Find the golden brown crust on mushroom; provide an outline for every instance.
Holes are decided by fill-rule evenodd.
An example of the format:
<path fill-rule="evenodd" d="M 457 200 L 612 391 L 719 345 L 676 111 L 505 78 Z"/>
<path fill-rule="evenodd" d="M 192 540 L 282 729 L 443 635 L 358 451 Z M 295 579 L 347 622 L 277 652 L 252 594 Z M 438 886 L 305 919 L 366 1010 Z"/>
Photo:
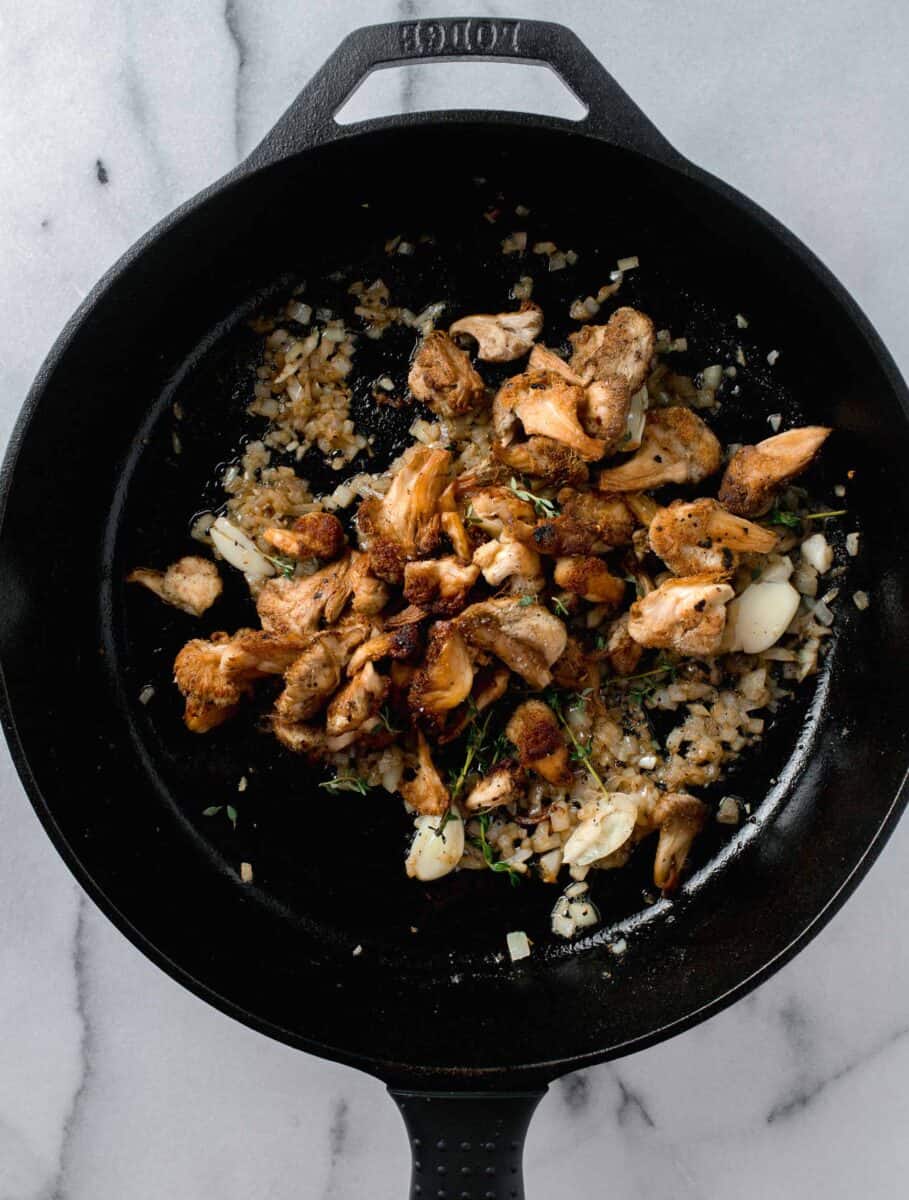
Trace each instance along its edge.
<path fill-rule="evenodd" d="M 620 676 L 629 676 L 635 673 L 643 653 L 643 647 L 631 637 L 628 628 L 630 618 L 628 613 L 624 613 L 609 626 L 606 644 L 606 657 L 613 672 Z"/>
<path fill-rule="evenodd" d="M 418 732 L 418 766 L 414 779 L 400 784 L 399 791 L 409 806 L 422 815 L 442 816 L 450 807 L 450 795 L 435 767 L 428 742 L 422 732 Z"/>
<path fill-rule="evenodd" d="M 647 647 L 672 649 L 681 654 L 698 657 L 711 657 L 719 652 L 726 621 L 726 605 L 734 596 L 734 592 L 722 575 L 705 574 L 691 577 L 670 579 L 631 606 L 628 631 L 639 644 Z"/>
<path fill-rule="evenodd" d="M 655 336 L 653 324 L 649 317 L 630 307 L 622 307 L 614 312 L 605 326 L 586 326 L 569 336 L 574 348 L 570 365 L 573 372 L 587 384 L 582 419 L 589 433 L 604 440 L 609 450 L 618 447 L 625 433 L 632 396 L 644 385 L 655 349 Z"/>
<path fill-rule="evenodd" d="M 312 512 L 297 518 L 291 529 L 274 527 L 265 529 L 261 536 L 280 553 L 300 560 L 313 557 L 329 560 L 337 557 L 342 553 L 345 543 L 344 531 L 339 520 L 333 514 L 322 512 Z"/>
<path fill-rule="evenodd" d="M 756 445 L 742 447 L 729 462 L 721 484 L 719 500 L 730 512 L 743 517 L 759 516 L 768 511 L 780 489 L 806 469 L 814 459 L 832 430 L 828 427 L 808 426 L 792 429 L 764 440 Z"/>
<path fill-rule="evenodd" d="M 766 554 L 773 550 L 778 540 L 775 533 L 726 511 L 717 500 L 702 498 L 690 503 L 678 500 L 656 513 L 649 525 L 649 546 L 675 574 L 681 576 L 709 572 L 731 574 L 738 566 L 741 552 Z"/>
<path fill-rule="evenodd" d="M 648 411 L 641 446 L 632 457 L 617 467 L 601 471 L 598 484 L 602 490 L 619 492 L 648 490 L 670 483 L 697 483 L 720 469 L 722 454 L 720 443 L 700 418 L 689 409 L 679 406 Z"/>
<path fill-rule="evenodd" d="M 368 558 L 357 551 L 351 551 L 342 558 L 308 577 L 271 579 L 264 584 L 257 599 L 257 610 L 264 629 L 275 634 L 302 636 L 315 631 L 321 624 L 334 625 L 350 600 L 354 611 L 362 615 L 372 615 L 381 610 L 388 598 L 388 592 L 384 584 L 370 575 Z"/>
<path fill-rule="evenodd" d="M 523 605 L 517 598 L 508 597 L 471 605 L 455 620 L 468 643 L 476 648 L 491 651 L 533 688 L 541 690 L 551 682 L 550 668 L 564 650 L 568 635 L 562 622 L 538 604 Z"/>
<path fill-rule="evenodd" d="M 600 672 L 598 663 L 587 658 L 579 642 L 569 635 L 564 652 L 552 666 L 553 682 L 559 687 L 572 691 L 580 691 L 599 688 Z"/>
<path fill-rule="evenodd" d="M 451 455 L 446 451 L 417 446 L 411 450 L 395 476 L 391 486 L 384 498 L 369 497 L 361 502 L 357 515 L 357 525 L 362 546 L 368 554 L 373 573 L 389 583 L 401 583 L 406 562 L 431 554 L 438 544 L 441 530 L 441 516 L 438 510 L 439 501 L 449 481 Z"/>
<path fill-rule="evenodd" d="M 483 812 L 508 804 L 515 804 L 522 796 L 525 779 L 523 769 L 515 759 L 505 759 L 500 762 L 475 785 L 467 797 L 464 806 L 468 812 Z"/>
<path fill-rule="evenodd" d="M 275 704 L 275 713 L 280 720 L 290 722 L 306 721 L 322 709 L 341 684 L 345 667 L 354 649 L 368 637 L 369 625 L 359 621 L 344 629 L 324 631 L 311 636 L 303 650 L 285 673 L 285 686 Z"/>
<path fill-rule="evenodd" d="M 471 691 L 474 675 L 472 656 L 454 621 L 437 621 L 430 631 L 424 666 L 414 675 L 408 695 L 408 702 L 413 718 L 438 731 L 443 725 L 447 714 L 466 700 Z"/>
<path fill-rule="evenodd" d="M 584 390 L 554 371 L 529 370 L 508 380 L 498 392 L 493 403 L 493 425 L 497 438 L 506 445 L 515 439 L 517 422 L 521 425 L 526 436 L 543 436 L 556 440 L 573 451 L 584 461 L 597 461 L 603 457 L 606 447 L 604 442 L 587 436 L 581 424 L 578 413 L 584 401 Z"/>
<path fill-rule="evenodd" d="M 559 558 L 555 563 L 554 580 L 558 587 L 580 596 L 588 602 L 613 608 L 620 605 L 625 595 L 625 585 L 624 581 L 612 575 L 604 561 L 600 558 L 593 556 Z"/>
<path fill-rule="evenodd" d="M 485 384 L 470 362 L 469 356 L 456 345 L 444 331 L 433 331 L 426 336 L 416 353 L 408 377 L 408 382 L 412 395 L 440 415 L 450 417 L 461 415 L 478 406 L 485 398 Z"/>
<path fill-rule="evenodd" d="M 578 486 L 588 481 L 589 472 L 586 463 L 575 450 L 550 437 L 534 436 L 524 442 L 507 445 L 497 441 L 492 446 L 494 456 L 513 471 L 538 479 L 553 486 L 569 485 Z"/>
<path fill-rule="evenodd" d="M 506 736 L 517 749 L 521 766 L 536 773 L 554 786 L 567 787 L 572 781 L 573 777 L 569 764 L 568 748 L 557 717 L 546 703 L 540 700 L 529 700 L 517 708 L 506 726 Z"/>
<path fill-rule="evenodd" d="M 440 616 L 452 616 L 464 608 L 470 592 L 480 575 L 480 567 L 475 565 L 462 565 L 453 557 L 407 563 L 404 570 L 404 596 L 411 603 L 430 613 Z"/>
<path fill-rule="evenodd" d="M 694 839 L 705 825 L 708 813 L 707 806 L 692 796 L 682 793 L 668 793 L 661 797 L 653 812 L 653 822 L 659 826 L 659 840 L 654 863 L 654 884 L 664 892 L 669 892 L 675 889 Z"/>

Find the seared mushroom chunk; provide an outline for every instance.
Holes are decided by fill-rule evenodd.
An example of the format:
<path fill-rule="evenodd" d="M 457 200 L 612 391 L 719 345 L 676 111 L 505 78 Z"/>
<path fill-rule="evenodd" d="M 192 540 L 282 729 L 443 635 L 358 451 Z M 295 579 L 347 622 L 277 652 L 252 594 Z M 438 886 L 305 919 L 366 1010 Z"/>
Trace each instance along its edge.
<path fill-rule="evenodd" d="M 555 564 L 554 581 L 558 587 L 573 593 L 594 604 L 603 605 L 614 608 L 621 604 L 625 594 L 625 585 L 624 581 L 612 575 L 603 559 L 593 556 L 559 558 Z"/>
<path fill-rule="evenodd" d="M 514 376 L 501 387 L 493 402 L 493 425 L 497 440 L 507 447 L 516 439 L 519 424 L 527 436 L 538 435 L 554 439 L 571 449 L 585 461 L 596 461 L 603 457 L 606 443 L 589 437 L 581 426 L 578 411 L 584 400 L 584 390 L 555 372 L 537 370 Z"/>
<path fill-rule="evenodd" d="M 679 406 L 648 411 L 640 448 L 632 457 L 617 467 L 601 471 L 599 485 L 602 490 L 620 492 L 645 490 L 668 484 L 697 483 L 719 470 L 722 455 L 720 443 L 700 418 L 689 409 Z"/>
<path fill-rule="evenodd" d="M 557 717 L 550 707 L 541 700 L 529 700 L 517 708 L 506 726 L 506 736 L 516 746 L 521 766 L 533 771 L 554 786 L 567 787 L 573 780 L 567 745 Z"/>
<path fill-rule="evenodd" d="M 466 641 L 474 647 L 492 652 L 534 689 L 541 690 L 551 682 L 551 667 L 564 651 L 568 633 L 561 621 L 538 604 L 525 605 L 518 598 L 507 597 L 471 605 L 455 620 Z"/>
<path fill-rule="evenodd" d="M 194 616 L 202 616 L 221 595 L 223 587 L 217 567 L 212 561 L 196 556 L 187 556 L 170 565 L 164 572 L 147 568 L 136 568 L 127 577 L 127 582 L 139 583 L 154 593 L 165 603 Z"/>
<path fill-rule="evenodd" d="M 481 571 L 486 582 L 492 587 L 498 587 L 509 579 L 512 593 L 535 594 L 541 590 L 545 582 L 541 571 L 539 554 L 531 547 L 507 537 L 483 543 L 474 553 L 473 562 L 477 569 Z"/>
<path fill-rule="evenodd" d="M 362 623 L 355 623 L 343 629 L 323 631 L 312 636 L 305 647 L 286 672 L 284 689 L 276 701 L 275 712 L 279 720 L 293 722 L 305 721 L 319 712 L 340 685 L 345 667 L 353 650 L 368 637 L 369 627 Z"/>
<path fill-rule="evenodd" d="M 408 805 L 419 814 L 429 816 L 441 816 L 447 812 L 450 807 L 450 796 L 433 762 L 428 742 L 422 732 L 418 732 L 418 762 L 415 776 L 410 782 L 402 782 L 399 786 L 399 791 Z"/>
<path fill-rule="evenodd" d="M 568 485 L 577 486 L 587 481 L 589 473 L 585 460 L 575 450 L 551 437 L 535 436 L 524 442 L 507 444 L 497 441 L 493 444 L 493 454 L 498 460 L 517 473 L 535 478 L 553 486 Z"/>
<path fill-rule="evenodd" d="M 265 529 L 262 535 L 279 553 L 300 560 L 313 557 L 329 560 L 338 557 L 343 550 L 345 542 L 343 527 L 337 517 L 327 512 L 312 512 L 297 518 L 290 529 L 275 527 Z"/>
<path fill-rule="evenodd" d="M 671 649 L 683 655 L 698 657 L 711 657 L 719 652 L 726 621 L 726 604 L 734 597 L 734 591 L 721 575 L 705 574 L 691 577 L 670 579 L 631 606 L 628 630 L 634 640 L 646 647 Z"/>
<path fill-rule="evenodd" d="M 469 356 L 454 343 L 447 333 L 433 330 L 423 341 L 416 353 L 408 377 L 408 382 L 412 395 L 442 417 L 453 417 L 465 414 L 480 404 L 485 396 L 485 387 L 482 379 L 470 363 Z"/>
<path fill-rule="evenodd" d="M 533 529 L 535 514 L 533 504 L 520 498 L 512 488 L 496 485 L 472 488 L 465 492 L 468 520 L 472 528 L 478 529 L 492 538 L 498 538 L 506 533 L 513 537 L 521 539 L 530 535 Z"/>
<path fill-rule="evenodd" d="M 732 573 L 740 562 L 740 552 L 766 554 L 773 550 L 778 540 L 774 532 L 731 514 L 714 499 L 702 498 L 690 503 L 678 500 L 658 512 L 649 525 L 649 546 L 676 575 L 685 576 L 708 572 Z"/>
<path fill-rule="evenodd" d="M 480 569 L 477 565 L 462 566 L 454 556 L 408 563 L 404 570 L 404 596 L 411 603 L 430 613 L 441 616 L 452 616 L 464 607 L 470 592 L 479 577 Z"/>
<path fill-rule="evenodd" d="M 654 866 L 654 884 L 664 892 L 671 892 L 676 886 L 695 837 L 704 827 L 708 813 L 707 806 L 692 796 L 682 793 L 668 793 L 661 797 L 654 809 L 653 820 L 659 827 L 659 837 Z"/>
<path fill-rule="evenodd" d="M 585 326 L 569 337 L 575 349 L 569 366 L 587 385 L 584 413 L 586 427 L 591 434 L 604 440 L 610 449 L 616 448 L 625 433 L 632 396 L 644 385 L 655 349 L 654 325 L 648 316 L 630 307 L 623 307 L 614 312 L 605 326 Z"/>
<path fill-rule="evenodd" d="M 769 510 L 777 493 L 789 482 L 809 466 L 832 430 L 828 427 L 808 426 L 789 430 L 764 440 L 756 445 L 742 447 L 730 460 L 723 478 L 718 499 L 732 513 L 745 517 L 760 516 Z"/>
<path fill-rule="evenodd" d="M 637 668 L 643 653 L 643 647 L 631 637 L 629 630 L 629 613 L 624 613 L 611 624 L 608 631 L 605 648 L 607 661 L 615 674 L 621 676 L 633 675 Z"/>
<path fill-rule="evenodd" d="M 490 314 L 478 314 L 462 318 L 452 324 L 449 331 L 451 335 L 468 335 L 478 341 L 477 355 L 480 360 L 499 363 L 512 361 L 528 353 L 543 327 L 543 310 L 532 301 L 524 301 L 517 312 Z"/>
<path fill-rule="evenodd" d="M 362 501 L 357 514 L 357 524 L 362 546 L 367 551 L 374 574 L 391 583 L 401 583 L 406 562 L 431 554 L 439 540 L 442 524 L 437 504 L 448 482 L 451 459 L 449 452 L 417 446 L 409 452 L 384 498 L 370 497 Z"/>
<path fill-rule="evenodd" d="M 213 634 L 210 639 L 193 639 L 180 650 L 174 664 L 175 682 L 186 699 L 185 723 L 192 732 L 206 732 L 222 723 L 235 713 L 242 697 L 248 694 L 254 681 L 270 675 L 281 675 L 301 653 L 305 643 L 296 637 L 280 637 L 265 632 L 244 629 L 231 636 L 223 632 Z"/>
<path fill-rule="evenodd" d="M 464 807 L 470 812 L 481 812 L 517 802 L 523 794 L 524 772 L 520 765 L 514 759 L 505 759 L 499 763 L 475 785 L 466 799 Z"/>
<path fill-rule="evenodd" d="M 339 736 L 371 730 L 376 723 L 374 719 L 387 695 L 390 681 L 378 673 L 370 661 L 365 666 L 335 695 L 328 707 L 326 721 L 326 733 L 330 736 Z"/>
<path fill-rule="evenodd" d="M 431 628 L 425 662 L 414 677 L 409 690 L 408 702 L 414 718 L 435 729 L 441 728 L 448 713 L 466 700 L 471 691 L 474 675 L 472 656 L 455 623 L 439 621 Z"/>
<path fill-rule="evenodd" d="M 419 622 L 399 625 L 372 636 L 356 649 L 348 664 L 347 673 L 351 676 L 359 671 L 368 662 L 375 662 L 386 658 L 395 661 L 401 661 L 413 658 L 419 651 L 422 639 Z"/>
<path fill-rule="evenodd" d="M 264 584 L 257 599 L 257 609 L 263 628 L 273 633 L 303 636 L 318 629 L 321 623 L 332 625 L 338 620 L 348 602 L 352 600 L 352 609 L 361 615 L 372 615 L 383 607 L 389 597 L 385 585 L 370 575 L 368 558 L 359 552 L 353 551 L 308 577 L 271 579 Z"/>

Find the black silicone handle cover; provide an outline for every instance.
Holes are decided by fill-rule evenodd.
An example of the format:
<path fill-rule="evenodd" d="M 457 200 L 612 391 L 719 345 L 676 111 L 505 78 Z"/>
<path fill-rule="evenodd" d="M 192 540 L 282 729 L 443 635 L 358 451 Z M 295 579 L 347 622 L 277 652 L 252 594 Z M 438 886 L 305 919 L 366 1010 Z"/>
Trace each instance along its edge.
<path fill-rule="evenodd" d="M 410 1200 L 524 1200 L 522 1161 L 525 1136 L 531 1117 L 544 1092 L 497 1093 L 423 1092 L 389 1089 L 400 1109 L 409 1133 L 413 1158 Z"/>
<path fill-rule="evenodd" d="M 257 167 L 278 161 L 322 143 L 350 135 L 353 130 L 391 128 L 414 121 L 412 113 L 390 116 L 352 126 L 338 126 L 333 117 L 356 88 L 374 69 L 415 61 L 426 62 L 449 60 L 520 61 L 551 66 L 588 111 L 580 122 L 544 116 L 529 117 L 536 125 L 589 132 L 616 145 L 665 161 L 681 162 L 681 158 L 572 30 L 555 23 L 520 18 L 454 17 L 388 23 L 359 28 L 345 38 L 247 160 L 247 167 Z M 473 112 L 473 117 L 486 118 L 496 114 Z M 433 114 L 441 123 L 451 114 Z"/>

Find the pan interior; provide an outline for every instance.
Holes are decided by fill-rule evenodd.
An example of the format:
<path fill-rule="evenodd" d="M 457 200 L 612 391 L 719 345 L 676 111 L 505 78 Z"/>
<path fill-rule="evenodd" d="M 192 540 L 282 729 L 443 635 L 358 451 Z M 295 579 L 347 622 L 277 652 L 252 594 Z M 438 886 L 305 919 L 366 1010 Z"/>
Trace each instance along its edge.
<path fill-rule="evenodd" d="M 891 730 L 885 762 L 879 720 L 893 687 L 870 664 L 905 655 L 905 536 L 881 541 L 873 516 L 884 494 L 901 510 L 899 453 L 907 437 L 890 382 L 847 314 L 789 248 L 704 185 L 581 138 L 453 123 L 366 139 L 244 179 L 171 227 L 118 277 L 50 374 L 17 468 L 3 538 L 16 548 L 7 584 L 17 647 L 6 656 L 19 734 L 58 831 L 124 920 L 138 927 L 162 956 L 245 1018 L 300 1044 L 420 1065 L 508 1065 L 603 1052 L 692 1016 L 780 953 L 840 887 L 889 810 L 905 760 L 905 732 Z M 350 315 L 349 283 L 384 278 L 395 302 L 414 310 L 444 300 L 443 323 L 466 312 L 510 307 L 509 288 L 525 272 L 546 315 L 544 340 L 558 348 L 572 328 L 570 301 L 597 291 L 627 254 L 641 258 L 615 301 L 640 307 L 689 343 L 678 369 L 733 362 L 741 345 L 748 363 L 712 425 L 724 443 L 766 437 L 768 412 L 781 412 L 785 425 L 818 420 L 840 429 L 807 485 L 828 500 L 850 470 L 848 527 L 862 529 L 863 551 L 847 590 L 874 585 L 872 611 L 860 615 L 847 600 L 823 674 L 771 723 L 763 746 L 743 758 L 719 789 L 743 797 L 753 814 L 739 831 L 713 825 L 695 845 L 692 879 L 671 905 L 647 896 L 651 854 L 646 845 L 629 868 L 592 877 L 604 928 L 576 944 L 552 944 L 547 925 L 557 890 L 470 871 L 427 888 L 405 878 L 402 862 L 410 825 L 395 797 L 326 794 L 315 771 L 258 730 L 254 708 L 206 738 L 185 731 L 171 675 L 173 656 L 187 638 L 255 622 L 243 580 L 227 577 L 226 595 L 200 623 L 121 583 L 133 565 L 162 565 L 197 548 L 188 535 L 193 515 L 220 502 L 220 471 L 263 426 L 245 413 L 262 344 L 247 321 L 277 307 L 304 281 L 306 302 Z M 348 474 L 381 468 L 406 443 L 413 412 L 374 407 L 370 385 L 386 373 L 402 388 L 414 334 L 393 329 L 381 341 L 359 340 L 352 411 L 360 430 L 374 435 L 373 457 L 333 473 L 309 455 L 298 468 L 317 487 L 333 487 Z M 74 713 L 37 692 L 23 653 L 27 640 L 49 670 L 70 654 L 86 707 Z M 40 566 L 43 540 L 55 588 L 71 589 L 83 621 L 73 647 L 54 652 L 51 600 Z M 507 1023 L 502 1006 L 519 999 L 567 1020 L 553 1052 L 536 1046 L 532 1030 Z M 579 255 L 574 268 L 548 273 L 540 256 L 503 256 L 501 238 L 518 229 Z M 42 459 L 77 505 L 82 544 L 73 543 L 33 473 Z M 535 944 L 532 960 L 515 969 L 502 962 L 505 932 L 523 928 Z M 433 1021 L 398 1029 L 389 1018 L 401 1005 L 413 1017 L 420 1003 Z M 854 771 L 856 762 L 873 763 L 879 779 L 869 800 Z M 417 246 L 413 256 L 388 255 L 383 243 L 399 233 Z M 81 398 L 68 430 L 59 423 L 71 395 Z M 240 861 L 253 864 L 254 886 L 238 883 Z M 358 997 L 368 997 L 369 1012 L 350 1025 Z"/>

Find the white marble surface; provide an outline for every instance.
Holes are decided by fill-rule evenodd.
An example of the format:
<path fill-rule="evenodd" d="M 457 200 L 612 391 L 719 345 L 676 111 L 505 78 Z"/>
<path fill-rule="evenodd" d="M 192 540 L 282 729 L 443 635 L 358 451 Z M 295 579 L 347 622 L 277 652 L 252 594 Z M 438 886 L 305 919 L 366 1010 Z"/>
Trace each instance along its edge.
<path fill-rule="evenodd" d="M 84 898 L 40 831 L 4 752 L 0 780 L 0 1200 L 265 1200 L 404 1196 L 407 1156 L 403 1127 L 376 1082 L 269 1042 L 209 1009 L 145 961 Z M 327 4 L 301 0 L 96 0 L 3 0 L 0 8 L 0 437 L 5 439 L 27 386 L 60 326 L 99 274 L 149 225 L 246 154 L 341 36 L 358 23 L 440 11 L 413 0 Z M 903 856 L 909 853 L 909 825 L 903 824 L 855 898 L 807 950 L 748 1000 L 671 1043 L 561 1082 L 540 1107 L 528 1146 L 529 1194 L 694 1198 L 903 1196 L 909 1162 L 909 959 L 902 945 L 909 900 Z M 858 298 L 907 372 L 909 193 L 909 7 L 886 0 L 689 1 L 684 7 L 651 0 L 582 0 L 559 8 L 679 149 L 764 203 L 820 253 Z M 371 102 L 426 107 L 451 101 L 453 78 L 423 70 L 414 83 L 384 78 Z M 554 15 L 549 5 L 456 4 L 462 12 Z M 535 85 L 510 81 L 516 102 L 542 95 Z M 482 67 L 471 67 L 470 91 L 482 96 Z"/>

